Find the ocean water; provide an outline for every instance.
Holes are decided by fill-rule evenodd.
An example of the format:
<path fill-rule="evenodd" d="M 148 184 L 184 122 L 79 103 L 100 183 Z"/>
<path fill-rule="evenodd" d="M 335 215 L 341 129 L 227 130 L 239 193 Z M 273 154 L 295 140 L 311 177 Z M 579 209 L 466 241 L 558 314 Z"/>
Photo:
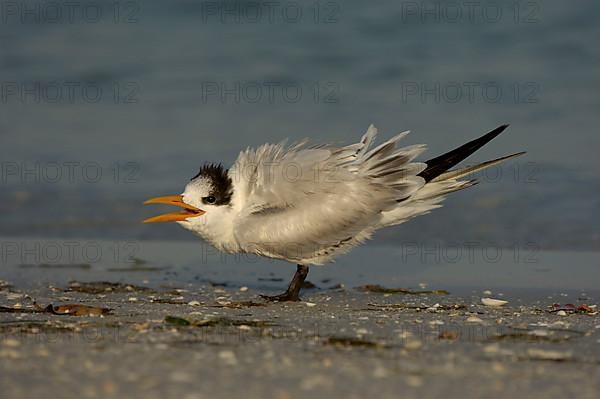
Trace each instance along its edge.
<path fill-rule="evenodd" d="M 237 2 L 151 1 L 77 3 L 72 16 L 64 6 L 56 10 L 46 2 L 11 3 L 3 6 L 0 27 L 1 50 L 0 147 L 0 234 L 9 237 L 65 237 L 134 240 L 145 239 L 196 240 L 176 225 L 143 225 L 139 222 L 158 210 L 140 205 L 149 196 L 178 193 L 204 162 L 232 163 L 240 149 L 289 138 L 341 144 L 355 142 L 372 122 L 384 137 L 408 129 L 412 131 L 405 143 L 428 143 L 427 160 L 507 122 L 512 127 L 468 161 L 472 162 L 523 150 L 529 154 L 481 176 L 482 184 L 452 196 L 441 210 L 376 235 L 376 242 L 394 245 L 456 244 L 464 248 L 467 243 L 546 250 L 598 250 L 600 246 L 600 184 L 599 171 L 600 47 L 600 5 L 596 1 L 560 2 L 477 2 L 472 10 L 461 2 L 350 1 L 336 2 Z"/>

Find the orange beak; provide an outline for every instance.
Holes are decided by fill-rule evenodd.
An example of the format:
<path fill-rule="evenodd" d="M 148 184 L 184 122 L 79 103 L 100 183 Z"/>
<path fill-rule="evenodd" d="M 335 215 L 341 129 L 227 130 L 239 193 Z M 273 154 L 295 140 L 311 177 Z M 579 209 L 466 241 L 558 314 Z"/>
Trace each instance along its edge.
<path fill-rule="evenodd" d="M 166 196 L 153 198 L 144 202 L 144 204 L 159 203 L 177 206 L 183 208 L 183 210 L 178 212 L 169 213 L 149 218 L 142 221 L 145 223 L 168 222 L 175 221 L 183 221 L 188 218 L 202 215 L 206 212 L 182 201 L 183 197 L 180 195 L 173 195 L 171 196 Z"/>

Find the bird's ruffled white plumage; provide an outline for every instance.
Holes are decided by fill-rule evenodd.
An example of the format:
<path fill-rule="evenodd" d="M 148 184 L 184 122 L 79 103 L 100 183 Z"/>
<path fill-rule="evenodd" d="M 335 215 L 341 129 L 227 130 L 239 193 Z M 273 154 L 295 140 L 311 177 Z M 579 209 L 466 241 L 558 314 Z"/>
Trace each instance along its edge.
<path fill-rule="evenodd" d="M 359 142 L 345 147 L 313 146 L 303 143 L 290 146 L 283 144 L 266 144 L 254 149 L 243 150 L 229 172 L 233 185 L 231 220 L 222 221 L 233 230 L 227 239 L 235 242 L 224 243 L 212 242 L 222 249 L 249 252 L 303 264 L 324 264 L 369 238 L 376 229 L 401 222 L 438 206 L 437 190 L 453 190 L 457 183 L 440 183 L 431 189 L 424 190 L 425 180 L 417 175 L 426 168 L 426 164 L 412 161 L 427 148 L 423 145 L 415 145 L 399 148 L 397 144 L 409 132 L 404 132 L 377 146 L 372 146 L 378 130 L 371 125 Z"/>
<path fill-rule="evenodd" d="M 458 180 L 475 172 L 523 154 L 517 153 L 467 167 L 448 170 L 503 131 L 508 125 L 503 125 L 481 137 L 447 153 L 423 163 L 413 160 L 425 150 L 425 144 L 399 147 L 398 143 L 408 132 L 401 133 L 379 145 L 373 145 L 378 131 L 371 125 L 358 143 L 342 147 L 328 145 L 312 146 L 305 142 L 289 146 L 283 144 L 267 144 L 243 151 L 228 172 L 219 167 L 208 168 L 207 176 L 200 174 L 189 183 L 181 195 L 185 203 L 205 211 L 201 216 L 187 218 L 178 222 L 184 227 L 196 233 L 222 251 L 251 253 L 307 265 L 323 264 L 370 238 L 377 229 L 402 223 L 439 207 L 447 194 L 473 185 L 475 180 Z"/>
<path fill-rule="evenodd" d="M 307 265 L 322 265 L 370 238 L 377 229 L 402 223 L 439 207 L 447 194 L 474 185 L 474 180 L 458 180 L 466 175 L 522 154 L 518 153 L 469 167 L 447 171 L 427 181 L 422 175 L 429 165 L 413 160 L 426 149 L 426 145 L 399 147 L 398 143 L 408 132 L 401 133 L 375 147 L 376 129 L 372 124 L 358 143 L 342 147 L 328 145 L 312 146 L 305 142 L 289 146 L 283 144 L 267 144 L 243 151 L 227 173 L 231 181 L 232 197 L 226 205 L 207 205 L 202 199 L 209 194 L 214 182 L 202 178 L 194 179 L 186 187 L 182 197 L 186 203 L 206 210 L 204 215 L 178 222 L 184 227 L 198 234 L 222 251 L 251 253 Z M 484 137 L 501 132 L 497 129 Z"/>

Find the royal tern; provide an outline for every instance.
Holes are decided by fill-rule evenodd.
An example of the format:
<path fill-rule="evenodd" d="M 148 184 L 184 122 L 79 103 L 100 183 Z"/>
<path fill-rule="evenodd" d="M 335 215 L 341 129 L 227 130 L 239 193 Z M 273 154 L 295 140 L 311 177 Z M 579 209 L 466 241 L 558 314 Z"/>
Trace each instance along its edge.
<path fill-rule="evenodd" d="M 506 129 L 506 124 L 449 152 L 424 162 L 413 161 L 427 148 L 424 144 L 398 147 L 398 143 L 408 132 L 401 133 L 377 146 L 373 145 L 378 130 L 372 124 L 358 143 L 340 147 L 329 145 L 312 145 L 306 142 L 288 146 L 284 143 L 263 145 L 255 149 L 249 148 L 241 152 L 232 167 L 227 170 L 220 165 L 204 165 L 186 186 L 182 194 L 153 198 L 144 202 L 175 205 L 183 210 L 146 219 L 146 223 L 174 221 L 201 237 L 221 251 L 250 253 L 297 263 L 297 270 L 285 294 L 265 298 L 278 301 L 299 300 L 299 293 L 311 265 L 322 265 L 369 239 L 378 229 L 400 224 L 438 207 L 447 194 L 469 187 L 476 183 L 473 173 L 524 153 L 517 153 L 467 167 L 451 169 Z"/>

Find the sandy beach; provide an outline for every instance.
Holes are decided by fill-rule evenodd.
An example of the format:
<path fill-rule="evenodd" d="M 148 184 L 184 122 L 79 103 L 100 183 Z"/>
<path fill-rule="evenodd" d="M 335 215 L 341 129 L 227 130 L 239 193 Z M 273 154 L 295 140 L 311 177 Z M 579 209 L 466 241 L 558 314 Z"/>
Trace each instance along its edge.
<path fill-rule="evenodd" d="M 414 270 L 436 268 L 436 262 L 406 264 L 404 269 L 381 265 L 368 276 L 360 269 L 361 253 L 388 256 L 393 248 L 366 246 L 358 255 L 329 267 L 314 269 L 309 276 L 313 288 L 305 289 L 302 303 L 265 303 L 258 295 L 283 290 L 291 267 L 269 261 L 245 262 L 203 256 L 195 243 L 140 242 L 135 261 L 117 262 L 107 255 L 90 264 L 76 260 L 37 264 L 5 258 L 0 295 L 0 380 L 4 398 L 27 398 L 48 395 L 94 398 L 127 397 L 157 397 L 206 398 L 242 396 L 251 398 L 346 397 L 482 398 L 524 395 L 533 398 L 595 398 L 600 387 L 600 318 L 597 310 L 598 294 L 581 284 L 595 276 L 581 273 L 577 281 L 564 280 L 564 270 L 541 260 L 529 272 L 525 266 L 509 268 L 510 262 L 494 264 L 494 269 L 510 274 L 517 284 L 507 284 L 490 275 L 479 288 L 473 286 L 475 271 L 487 265 L 467 262 L 455 266 L 455 274 L 446 285 Z M 486 297 L 508 301 L 504 306 L 485 306 L 481 300 Z M 578 260 L 593 265 L 597 257 L 583 253 Z M 405 273 L 417 274 L 416 279 L 406 278 L 406 285 L 396 280 Z M 58 240 L 27 240 L 28 245 L 38 241 L 42 247 Z M 535 290 L 526 276 L 539 274 Z M 95 242 L 106 251 L 113 243 Z"/>

